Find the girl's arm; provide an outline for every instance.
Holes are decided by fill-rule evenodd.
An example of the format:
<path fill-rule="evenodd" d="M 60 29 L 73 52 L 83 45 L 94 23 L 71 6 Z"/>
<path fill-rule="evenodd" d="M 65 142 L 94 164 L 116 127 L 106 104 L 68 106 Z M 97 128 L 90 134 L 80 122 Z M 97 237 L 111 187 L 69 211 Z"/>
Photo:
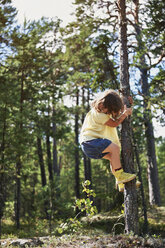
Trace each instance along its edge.
<path fill-rule="evenodd" d="M 124 109 L 124 110 L 121 115 L 120 115 L 116 118 L 115 119 L 111 118 L 104 124 L 107 125 L 111 127 L 116 127 L 120 125 L 124 120 L 125 118 L 132 114 L 132 108 L 127 108 L 125 104 Z"/>

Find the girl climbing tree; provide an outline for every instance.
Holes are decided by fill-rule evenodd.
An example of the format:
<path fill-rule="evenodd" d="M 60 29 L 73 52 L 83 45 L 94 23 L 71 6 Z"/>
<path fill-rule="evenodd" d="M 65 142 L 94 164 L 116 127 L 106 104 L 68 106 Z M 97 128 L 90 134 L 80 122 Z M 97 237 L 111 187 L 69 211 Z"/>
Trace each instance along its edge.
<path fill-rule="evenodd" d="M 124 99 L 125 104 L 129 107 L 130 86 L 129 83 L 128 61 L 127 44 L 127 34 L 126 13 L 126 9 L 125 0 L 117 0 L 118 14 L 119 33 L 120 51 L 120 90 L 122 95 Z M 124 196 L 125 218 L 125 232 L 128 233 L 132 232 L 138 235 L 138 217 L 137 196 L 135 184 L 135 180 L 132 181 L 125 184 Z M 134 171 L 133 152 L 131 140 L 131 123 L 130 116 L 124 120 L 122 124 L 121 135 L 121 140 L 122 152 L 121 150 L 123 168 L 126 172 L 133 173 Z"/>

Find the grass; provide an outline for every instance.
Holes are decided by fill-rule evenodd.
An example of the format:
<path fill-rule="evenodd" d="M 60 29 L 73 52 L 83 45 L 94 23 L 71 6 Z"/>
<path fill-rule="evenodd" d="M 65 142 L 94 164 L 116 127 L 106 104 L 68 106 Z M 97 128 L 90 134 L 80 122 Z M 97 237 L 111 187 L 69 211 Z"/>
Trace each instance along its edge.
<path fill-rule="evenodd" d="M 165 206 L 161 206 L 163 207 L 153 207 L 148 210 L 148 216 L 149 228 L 149 232 L 153 235 L 155 235 L 165 238 Z"/>
<path fill-rule="evenodd" d="M 121 213 L 113 212 L 115 213 L 110 212 L 108 213 L 102 213 L 94 216 L 90 219 L 86 217 L 82 218 L 82 224 L 80 228 L 77 228 L 78 232 L 84 234 L 92 234 L 96 233 L 105 234 L 110 234 L 110 233 L 114 235 L 119 234 L 124 234 L 124 218 Z M 35 219 L 37 220 L 32 220 L 28 223 L 21 222 L 21 226 L 19 230 L 17 230 L 14 224 L 11 220 L 2 220 L 2 239 L 11 238 L 29 238 L 36 237 L 47 236 L 51 235 L 49 223 L 47 220 Z M 154 235 L 157 237 L 165 237 L 165 207 L 153 207 L 148 210 L 149 234 L 150 235 Z M 57 222 L 52 223 L 52 235 L 58 235 L 55 231 L 56 227 L 60 226 L 61 223 L 66 221 L 62 220 Z M 143 219 L 141 216 L 140 221 L 141 228 L 143 224 Z M 72 233 L 71 229 L 66 232 L 67 233 Z M 65 234 L 65 232 L 61 233 Z"/>
<path fill-rule="evenodd" d="M 17 229 L 13 221 L 9 220 L 3 220 L 2 223 L 2 239 L 7 238 L 31 238 L 35 236 L 36 237 L 49 235 L 49 226 L 47 221 L 45 220 L 36 220 L 30 223 L 27 223 L 21 222 L 20 227 L 20 229 Z"/>

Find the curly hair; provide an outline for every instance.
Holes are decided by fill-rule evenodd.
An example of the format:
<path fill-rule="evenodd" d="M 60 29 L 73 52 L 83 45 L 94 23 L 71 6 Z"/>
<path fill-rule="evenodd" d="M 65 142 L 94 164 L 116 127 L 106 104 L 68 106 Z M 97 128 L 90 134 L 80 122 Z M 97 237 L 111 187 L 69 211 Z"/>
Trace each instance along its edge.
<path fill-rule="evenodd" d="M 112 112 L 117 113 L 122 109 L 124 105 L 122 99 L 119 94 L 115 91 L 111 89 L 109 90 L 107 90 L 102 93 L 101 96 L 100 96 L 94 100 L 91 104 L 92 107 L 99 112 L 101 112 L 102 111 L 101 106 L 108 109 L 108 114 L 112 114 Z"/>

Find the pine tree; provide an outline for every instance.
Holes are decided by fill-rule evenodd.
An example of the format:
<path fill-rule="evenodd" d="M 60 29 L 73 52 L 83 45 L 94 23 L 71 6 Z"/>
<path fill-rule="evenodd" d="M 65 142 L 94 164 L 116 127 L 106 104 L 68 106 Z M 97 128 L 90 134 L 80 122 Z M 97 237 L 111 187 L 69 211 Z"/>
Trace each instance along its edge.
<path fill-rule="evenodd" d="M 128 98 L 130 95 L 129 74 L 128 69 L 128 62 L 127 39 L 126 9 L 125 0 L 118 0 L 117 5 L 118 3 L 119 19 L 119 30 L 120 52 L 120 89 L 125 103 L 130 108 Z M 132 232 L 138 234 L 139 230 L 138 223 L 138 213 L 137 198 L 137 194 L 135 186 L 135 182 L 126 183 L 124 194 L 125 217 L 125 229 L 126 233 Z M 129 116 L 122 124 L 121 137 L 122 152 L 121 150 L 123 168 L 124 166 L 125 171 L 130 172 L 134 172 L 133 150 L 132 146 L 131 137 L 131 121 Z"/>
<path fill-rule="evenodd" d="M 160 189 L 159 184 L 158 173 L 156 157 L 155 146 L 154 133 L 152 121 L 152 115 L 149 101 L 150 101 L 149 83 L 148 72 L 150 68 L 147 64 L 146 59 L 145 49 L 146 45 L 143 41 L 142 38 L 142 31 L 139 22 L 139 12 L 138 14 L 139 6 L 139 1 L 135 1 L 135 21 L 134 26 L 136 34 L 137 44 L 138 48 L 137 48 L 139 55 L 139 65 L 138 67 L 140 71 L 140 81 L 142 89 L 142 93 L 144 97 L 143 103 L 144 109 L 144 114 L 145 134 L 147 142 L 147 146 L 148 166 L 148 174 L 149 192 L 150 204 L 155 204 L 160 205 Z"/>
<path fill-rule="evenodd" d="M 5 1 L 0 1 L 0 60 L 1 58 L 0 67 L 0 110 L 1 114 L 0 121 L 0 141 L 1 139 L 0 148 L 0 201 L 0 238 L 1 236 L 1 220 L 3 216 L 4 206 L 5 208 L 6 194 L 6 186 L 7 182 L 6 177 L 6 173 L 5 173 L 7 169 L 5 163 L 6 165 L 6 158 L 5 153 L 7 142 L 7 128 L 8 124 L 7 121 L 9 113 L 7 103 L 7 99 L 5 99 L 3 95 L 7 90 L 4 86 L 8 83 L 5 77 L 5 67 L 4 62 L 6 55 L 7 51 L 7 47 L 9 43 L 9 35 L 12 29 L 12 27 L 16 13 L 15 7 L 14 9 L 11 4 L 11 0 L 7 0 Z"/>

